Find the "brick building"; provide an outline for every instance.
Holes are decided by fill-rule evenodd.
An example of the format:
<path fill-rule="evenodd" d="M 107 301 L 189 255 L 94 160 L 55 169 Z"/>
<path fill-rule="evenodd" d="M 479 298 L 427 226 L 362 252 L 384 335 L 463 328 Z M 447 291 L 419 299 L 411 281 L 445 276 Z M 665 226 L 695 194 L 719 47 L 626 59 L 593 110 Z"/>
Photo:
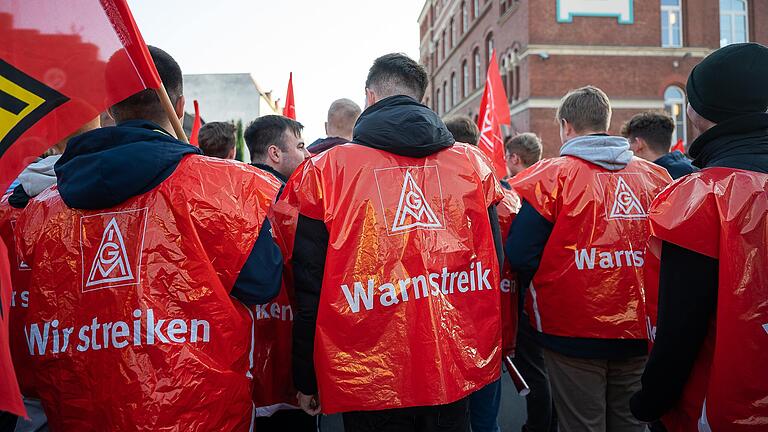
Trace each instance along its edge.
<path fill-rule="evenodd" d="M 590 84 L 603 88 L 611 99 L 614 110 L 611 132 L 617 134 L 625 121 L 639 111 L 665 109 L 677 119 L 676 137 L 688 143 L 695 139 L 693 130 L 685 119 L 685 84 L 692 67 L 712 51 L 725 44 L 748 41 L 768 44 L 768 0 L 427 0 L 419 17 L 421 41 L 421 63 L 427 67 L 431 83 L 423 102 L 442 115 L 462 114 L 477 115 L 491 50 L 496 49 L 513 119 L 504 133 L 531 131 L 541 135 L 545 146 L 545 157 L 556 156 L 560 145 L 558 129 L 553 117 L 560 98 L 571 89 Z"/>

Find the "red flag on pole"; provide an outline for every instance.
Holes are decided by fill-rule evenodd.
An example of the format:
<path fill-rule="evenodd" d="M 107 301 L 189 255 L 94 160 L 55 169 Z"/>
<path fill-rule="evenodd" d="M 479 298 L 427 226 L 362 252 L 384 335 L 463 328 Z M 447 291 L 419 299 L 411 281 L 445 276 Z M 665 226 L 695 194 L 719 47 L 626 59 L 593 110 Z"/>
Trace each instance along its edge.
<path fill-rule="evenodd" d="M 685 147 L 682 139 L 678 139 L 678 141 L 672 146 L 671 151 L 671 152 L 678 151 L 685 155 L 686 153 Z"/>
<path fill-rule="evenodd" d="M 486 84 L 480 106 L 478 121 L 478 126 L 481 132 L 478 147 L 489 157 L 498 178 L 506 177 L 507 172 L 503 139 L 501 128 L 501 124 L 508 124 L 512 121 L 506 95 L 499 71 L 498 65 L 494 50 L 488 68 Z"/>
<path fill-rule="evenodd" d="M 193 146 L 199 147 L 199 134 L 202 122 L 200 113 L 198 100 L 193 100 L 194 110 L 194 119 L 190 137 L 190 144 L 195 145 Z"/>
<path fill-rule="evenodd" d="M 292 80 L 292 71 L 290 74 L 287 92 L 286 99 L 283 110 L 283 115 L 296 121 L 295 105 L 294 98 L 294 94 Z"/>
<path fill-rule="evenodd" d="M 0 3 L 0 130 L 0 190 L 4 190 L 28 164 L 50 147 L 68 136 L 112 105 L 146 88 L 161 88 L 160 77 L 125 0 L 7 0 Z M 21 414 L 23 410 L 8 351 L 7 324 L 2 316 L 0 323 L 0 410 Z M 0 290 L 3 308 L 7 307 L 10 287 L 6 275 L 7 258 L 0 250 Z"/>

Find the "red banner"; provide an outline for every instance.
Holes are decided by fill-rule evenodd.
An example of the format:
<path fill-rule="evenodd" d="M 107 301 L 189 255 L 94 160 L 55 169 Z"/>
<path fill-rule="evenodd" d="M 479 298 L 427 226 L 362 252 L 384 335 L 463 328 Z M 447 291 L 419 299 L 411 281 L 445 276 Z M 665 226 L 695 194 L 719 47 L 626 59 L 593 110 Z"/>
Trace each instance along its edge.
<path fill-rule="evenodd" d="M 478 121 L 478 126 L 481 132 L 478 146 L 491 159 L 497 178 L 503 178 L 507 176 L 507 172 L 504 145 L 504 140 L 501 129 L 501 124 L 508 124 L 512 121 L 507 98 L 501 78 L 495 52 L 494 52 L 489 63 L 486 84 L 480 106 Z"/>
<path fill-rule="evenodd" d="M 61 0 L 10 0 L 0 3 L 0 80 L 0 191 L 4 188 L 36 157 L 114 104 L 143 89 L 160 87 L 160 78 L 125 0 L 80 0 L 76 2 Z"/>
<path fill-rule="evenodd" d="M 295 105 L 294 98 L 294 94 L 292 80 L 292 74 L 291 72 L 289 79 L 288 87 L 287 92 L 286 99 L 283 111 L 283 115 L 294 120 L 296 119 Z"/>

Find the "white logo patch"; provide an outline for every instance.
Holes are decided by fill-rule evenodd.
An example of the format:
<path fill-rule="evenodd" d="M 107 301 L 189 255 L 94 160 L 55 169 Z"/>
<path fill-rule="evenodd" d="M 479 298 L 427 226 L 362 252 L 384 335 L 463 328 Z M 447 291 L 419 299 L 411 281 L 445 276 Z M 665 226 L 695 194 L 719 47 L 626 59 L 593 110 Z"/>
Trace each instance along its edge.
<path fill-rule="evenodd" d="M 439 173 L 436 166 L 425 166 L 423 167 L 398 167 L 375 170 L 375 177 L 382 206 L 384 221 L 389 235 L 400 234 L 417 229 L 436 230 L 441 230 L 445 228 L 445 219 Z"/>
<path fill-rule="evenodd" d="M 394 222 L 391 228 L 392 233 L 405 230 L 416 227 L 429 228 L 442 228 L 442 225 L 434 212 L 429 205 L 423 192 L 415 182 L 410 172 L 406 172 L 402 189 Z"/>
<path fill-rule="evenodd" d="M 609 219 L 643 219 L 647 217 L 647 212 L 646 212 L 637 196 L 622 177 L 618 175 L 618 180 L 614 196 L 614 201 L 609 215 Z"/>
<path fill-rule="evenodd" d="M 113 217 L 105 228 L 97 254 L 92 264 L 88 279 L 86 283 L 86 287 L 113 282 L 119 282 L 133 280 L 134 276 L 131 270 L 122 234 L 114 217 Z"/>

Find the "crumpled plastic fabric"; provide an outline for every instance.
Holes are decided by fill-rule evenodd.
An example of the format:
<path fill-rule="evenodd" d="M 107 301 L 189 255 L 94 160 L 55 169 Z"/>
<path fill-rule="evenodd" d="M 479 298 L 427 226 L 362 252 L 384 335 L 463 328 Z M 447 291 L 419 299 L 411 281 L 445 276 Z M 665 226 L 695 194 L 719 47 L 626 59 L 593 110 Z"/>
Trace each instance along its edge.
<path fill-rule="evenodd" d="M 643 339 L 647 338 L 643 284 L 643 276 L 647 242 L 650 234 L 647 224 L 647 211 L 653 199 L 671 180 L 665 169 L 635 157 L 622 171 L 610 171 L 575 157 L 567 156 L 541 161 L 514 177 L 510 182 L 513 189 L 543 217 L 554 225 L 526 299 L 526 308 L 534 328 L 546 334 L 569 337 L 615 339 Z"/>
<path fill-rule="evenodd" d="M 678 406 L 662 419 L 669 432 L 698 430 L 705 425 L 712 431 L 765 431 L 768 426 L 768 318 L 768 244 L 768 174 L 725 168 L 709 168 L 680 179 L 657 197 L 650 211 L 650 224 L 654 240 L 669 242 L 698 253 L 718 259 L 719 269 L 717 312 Z M 658 298 L 658 279 L 655 285 L 649 284 L 650 325 L 655 326 L 656 310 L 654 299 Z"/>
<path fill-rule="evenodd" d="M 23 324 L 29 342 L 27 356 L 17 366 L 35 374 L 34 387 L 43 404 L 52 431 L 248 431 L 252 425 L 253 318 L 251 311 L 229 294 L 255 242 L 280 183 L 251 166 L 197 156 L 185 157 L 171 176 L 153 190 L 110 209 L 89 211 L 66 208 L 55 187 L 42 193 L 22 212 L 17 224 L 21 256 L 31 267 L 29 306 Z"/>
<path fill-rule="evenodd" d="M 517 274 L 511 270 L 509 262 L 505 259 L 502 267 L 501 286 L 500 284 L 501 302 L 502 342 L 502 351 L 504 355 L 514 354 L 516 343 L 518 324 L 519 291 Z M 497 206 L 497 210 L 503 240 L 507 240 L 511 225 L 521 206 L 520 197 L 511 189 L 502 188 L 504 196 L 502 200 Z"/>
<path fill-rule="evenodd" d="M 324 221 L 330 237 L 317 321 L 314 358 L 321 405 L 324 413 L 347 412 L 445 404 L 459 399 L 499 378 L 501 362 L 499 271 L 487 209 L 502 198 L 501 188 L 491 171 L 489 160 L 476 148 L 460 144 L 424 158 L 410 158 L 354 144 L 338 146 L 306 161 L 286 184 L 284 199 L 304 216 Z"/>
<path fill-rule="evenodd" d="M 7 246 L 12 288 L 8 321 L 11 356 L 14 364 L 19 365 L 28 355 L 28 350 L 25 340 L 24 329 L 20 324 L 24 322 L 29 300 L 29 279 L 31 272 L 29 266 L 21 260 L 17 253 L 16 248 L 18 242 L 15 232 L 16 223 L 21 210 L 13 207 L 7 202 L 11 194 L 6 194 L 0 201 L 0 237 Z M 22 394 L 26 397 L 35 397 L 33 384 L 34 374 L 26 368 L 16 367 L 16 374 L 21 387 Z M 21 376 L 22 372 L 26 376 Z"/>

